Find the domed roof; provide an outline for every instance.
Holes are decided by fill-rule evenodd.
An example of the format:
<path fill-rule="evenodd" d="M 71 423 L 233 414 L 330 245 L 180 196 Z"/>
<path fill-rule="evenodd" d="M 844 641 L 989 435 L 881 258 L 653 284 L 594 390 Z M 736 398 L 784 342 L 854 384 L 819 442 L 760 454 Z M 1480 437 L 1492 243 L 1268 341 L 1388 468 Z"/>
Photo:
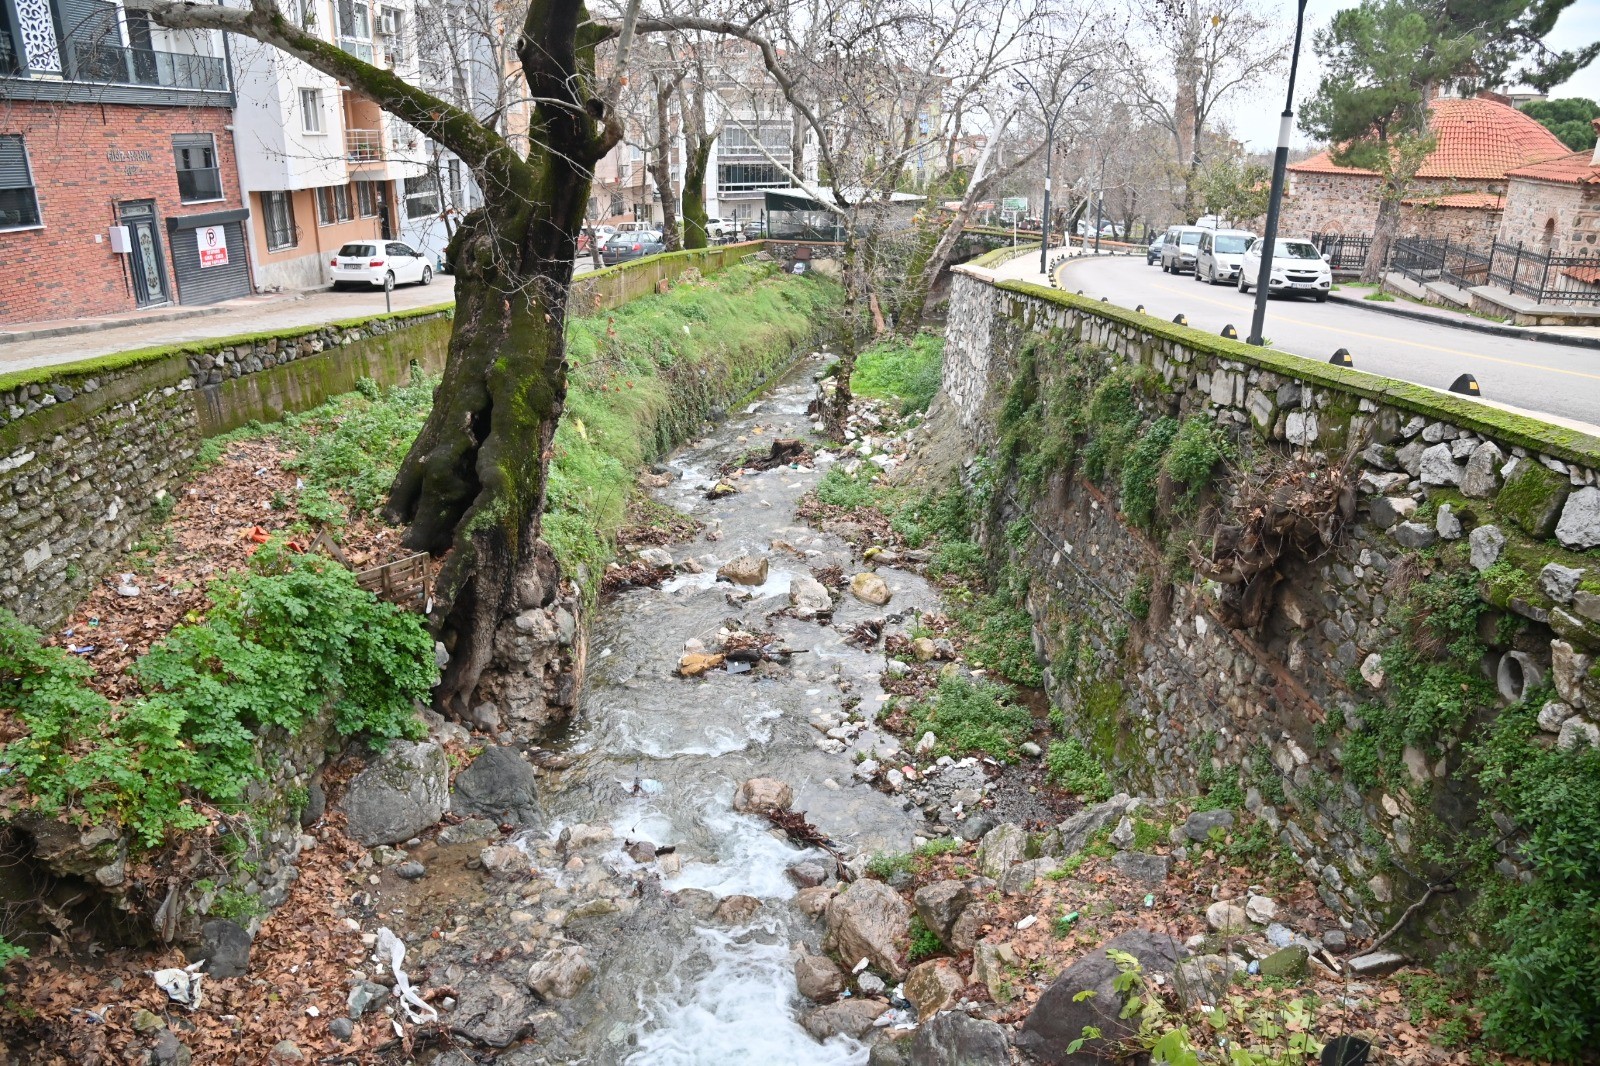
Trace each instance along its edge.
<path fill-rule="evenodd" d="M 1521 111 L 1491 98 L 1437 98 L 1430 109 L 1429 123 L 1438 141 L 1417 175 L 1420 179 L 1443 180 L 1503 180 L 1508 171 L 1569 154 L 1570 150 L 1549 129 Z M 1305 160 L 1290 165 L 1289 169 L 1303 173 L 1374 175 L 1375 171 L 1335 165 L 1327 149 Z"/>

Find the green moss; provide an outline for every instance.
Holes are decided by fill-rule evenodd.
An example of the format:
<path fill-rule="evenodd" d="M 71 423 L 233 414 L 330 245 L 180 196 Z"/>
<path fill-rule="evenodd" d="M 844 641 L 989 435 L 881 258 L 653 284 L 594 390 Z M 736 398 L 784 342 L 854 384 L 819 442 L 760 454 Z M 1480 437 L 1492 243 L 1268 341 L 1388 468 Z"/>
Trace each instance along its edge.
<path fill-rule="evenodd" d="M 1523 459 L 1492 501 L 1495 512 L 1535 539 L 1544 539 L 1552 534 L 1570 490 L 1570 479 L 1551 470 L 1534 459 Z"/>

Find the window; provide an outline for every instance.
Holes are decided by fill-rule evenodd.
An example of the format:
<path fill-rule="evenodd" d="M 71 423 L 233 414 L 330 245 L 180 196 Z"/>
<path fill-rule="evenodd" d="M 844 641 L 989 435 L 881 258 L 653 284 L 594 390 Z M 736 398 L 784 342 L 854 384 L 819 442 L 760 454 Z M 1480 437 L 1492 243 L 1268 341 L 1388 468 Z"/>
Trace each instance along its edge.
<path fill-rule="evenodd" d="M 317 188 L 317 194 L 319 225 L 327 226 L 342 222 L 347 222 L 353 219 L 349 186 L 342 185 Z"/>
<path fill-rule="evenodd" d="M 204 202 L 223 199 L 223 194 L 213 135 L 209 134 L 180 134 L 173 137 L 173 146 L 180 197 L 183 203 Z"/>
<path fill-rule="evenodd" d="M 303 132 L 318 134 L 323 133 L 321 90 L 315 89 L 301 88 L 299 92 Z"/>
<path fill-rule="evenodd" d="M 374 217 L 378 215 L 383 201 L 383 195 L 379 182 L 362 180 L 355 183 L 357 198 L 357 206 L 360 217 Z"/>
<path fill-rule="evenodd" d="M 624 209 L 624 201 L 620 192 L 616 192 L 611 195 L 608 210 L 608 217 L 612 217 L 623 214 Z"/>
<path fill-rule="evenodd" d="M 298 241 L 298 234 L 295 226 L 291 196 L 288 192 L 275 191 L 260 193 L 268 251 L 275 251 L 295 247 Z"/>
<path fill-rule="evenodd" d="M 440 212 L 437 184 L 435 177 L 431 174 L 426 174 L 420 177 L 409 177 L 405 179 L 406 217 L 412 219 L 433 216 L 437 216 Z"/>
<path fill-rule="evenodd" d="M 0 229 L 12 229 L 41 225 L 41 217 L 23 138 L 19 135 L 0 136 Z"/>
<path fill-rule="evenodd" d="M 363 257 L 370 258 L 378 255 L 377 245 L 361 243 L 347 243 L 340 248 L 337 255 L 341 257 Z"/>

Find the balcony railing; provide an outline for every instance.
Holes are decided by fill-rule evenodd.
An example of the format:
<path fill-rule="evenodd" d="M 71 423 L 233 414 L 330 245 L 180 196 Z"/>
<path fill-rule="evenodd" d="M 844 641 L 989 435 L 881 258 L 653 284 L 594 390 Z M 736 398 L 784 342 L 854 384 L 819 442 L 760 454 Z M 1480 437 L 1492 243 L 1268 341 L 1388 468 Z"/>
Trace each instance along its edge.
<path fill-rule="evenodd" d="M 358 163 L 381 162 L 384 158 L 384 147 L 382 131 L 367 129 L 347 129 L 345 133 L 346 161 Z"/>
<path fill-rule="evenodd" d="M 226 61 L 222 58 L 90 42 L 68 42 L 66 77 L 74 81 L 222 92 L 229 89 Z"/>

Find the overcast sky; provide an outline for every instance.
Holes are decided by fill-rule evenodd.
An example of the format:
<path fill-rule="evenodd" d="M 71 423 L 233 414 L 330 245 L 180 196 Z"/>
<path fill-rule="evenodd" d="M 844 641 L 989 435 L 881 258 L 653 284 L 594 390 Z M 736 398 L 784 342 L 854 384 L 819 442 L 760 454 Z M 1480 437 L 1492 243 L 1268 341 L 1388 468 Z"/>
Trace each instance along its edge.
<path fill-rule="evenodd" d="M 1231 119 L 1235 134 L 1252 150 L 1271 151 L 1275 146 L 1285 84 L 1281 76 L 1269 93 L 1247 94 L 1247 102 L 1236 104 Z M 1320 71 L 1311 44 L 1315 30 L 1326 24 L 1337 10 L 1355 5 L 1356 0 L 1309 0 L 1306 17 L 1307 24 L 1297 85 L 1297 115 L 1300 103 L 1314 93 L 1320 81 Z M 1561 17 L 1551 40 L 1559 45 L 1575 45 L 1600 39 L 1600 4 L 1589 0 L 1577 0 Z M 1600 100 L 1600 63 L 1596 63 L 1553 91 L 1552 97 L 1577 96 Z M 1296 7 L 1295 0 L 1274 0 L 1286 27 L 1291 33 Z M 1296 148 L 1308 146 L 1308 139 L 1296 127 L 1293 144 Z"/>

